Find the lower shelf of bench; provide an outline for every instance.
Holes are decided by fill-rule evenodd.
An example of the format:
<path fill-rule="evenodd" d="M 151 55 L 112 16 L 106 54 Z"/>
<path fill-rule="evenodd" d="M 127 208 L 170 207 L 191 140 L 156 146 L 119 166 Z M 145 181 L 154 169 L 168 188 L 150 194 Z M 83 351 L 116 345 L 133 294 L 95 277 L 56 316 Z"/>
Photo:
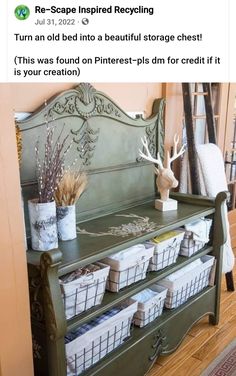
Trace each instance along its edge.
<path fill-rule="evenodd" d="M 175 351 L 191 327 L 202 317 L 206 315 L 212 316 L 213 322 L 215 318 L 216 296 L 217 296 L 216 285 L 205 289 L 197 295 L 189 299 L 187 302 L 176 309 L 170 310 L 165 310 L 161 316 L 142 329 L 135 327 L 132 332 L 132 336 L 121 346 L 108 355 L 94 366 L 80 375 L 82 376 L 131 376 L 144 376 L 151 367 L 159 354 L 167 355 Z M 34 355 L 35 376 L 48 376 L 50 367 L 48 363 L 49 357 L 49 352 L 47 349 L 53 348 L 56 352 L 53 357 L 56 362 L 52 364 L 55 375 L 66 376 L 63 371 L 65 362 L 64 356 L 62 357 L 63 352 L 52 343 L 51 346 L 47 340 L 45 329 L 43 325 L 32 322 L 33 345 Z M 63 338 L 61 344 L 63 347 Z"/>
<path fill-rule="evenodd" d="M 185 304 L 174 310 L 165 310 L 161 316 L 145 328 L 134 328 L 131 338 L 123 345 L 107 356 L 96 365 L 80 375 L 93 376 L 109 376 L 114 375 L 131 376 L 144 376 L 156 359 L 161 354 L 168 355 L 176 349 L 186 334 L 196 321 L 205 315 L 208 314 L 214 317 L 214 311 L 216 295 L 216 287 L 209 287 L 202 292 L 188 300 Z"/>

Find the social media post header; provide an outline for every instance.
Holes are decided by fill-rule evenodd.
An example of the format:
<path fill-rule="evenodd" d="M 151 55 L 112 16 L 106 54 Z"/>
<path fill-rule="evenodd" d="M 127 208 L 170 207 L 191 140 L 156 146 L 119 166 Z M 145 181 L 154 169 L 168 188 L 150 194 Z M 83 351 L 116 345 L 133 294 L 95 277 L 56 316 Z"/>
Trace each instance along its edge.
<path fill-rule="evenodd" d="M 230 79 L 231 46 L 232 40 L 230 25 L 230 0 L 225 1 L 217 0 L 200 0 L 196 2 L 184 0 L 146 0 L 144 4 L 136 0 L 114 0 L 109 2 L 101 0 L 99 4 L 95 1 L 59 0 L 55 2 L 28 0 L 23 4 L 14 0 L 8 4 L 8 35 L 7 80 L 11 82 L 72 82 L 76 81 L 111 82 L 143 82 L 164 81 L 168 82 L 185 81 L 226 81 Z M 214 18 L 210 16 L 214 8 Z"/>

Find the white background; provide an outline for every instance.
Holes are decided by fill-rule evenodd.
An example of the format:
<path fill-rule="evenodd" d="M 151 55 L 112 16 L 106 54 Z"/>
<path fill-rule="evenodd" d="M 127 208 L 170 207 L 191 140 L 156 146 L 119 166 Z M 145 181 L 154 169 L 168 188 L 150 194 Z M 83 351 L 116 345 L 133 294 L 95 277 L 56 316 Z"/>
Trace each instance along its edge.
<path fill-rule="evenodd" d="M 3 20 L 2 26 L 7 44 L 2 43 L 3 58 L 0 80 L 7 82 L 73 82 L 77 81 L 102 82 L 173 82 L 194 81 L 221 82 L 236 81 L 236 60 L 235 56 L 236 42 L 236 33 L 235 20 L 236 8 L 236 0 L 147 0 L 142 2 L 135 0 L 102 0 L 98 1 L 90 0 L 71 1 L 59 0 L 52 1 L 44 0 L 27 0 L 22 2 L 16 1 L 9 1 L 6 6 L 7 20 Z M 14 32 L 23 35 L 31 35 L 42 34 L 46 36 L 53 33 L 77 34 L 113 34 L 122 35 L 127 33 L 158 34 L 202 34 L 202 42 L 97 42 L 74 41 L 68 42 L 49 42 L 15 41 Z M 63 58 L 84 58 L 96 56 L 122 58 L 147 58 L 151 61 L 154 56 L 166 58 L 169 56 L 181 59 L 187 57 L 194 58 L 211 56 L 220 58 L 220 64 L 178 64 L 172 65 L 168 64 L 116 65 L 85 64 L 44 66 L 37 64 L 28 64 L 15 66 L 14 60 L 15 56 L 23 56 L 36 59 L 37 57 L 52 58 L 59 56 Z M 133 7 L 141 5 L 148 7 L 154 7 L 155 11 L 153 17 L 146 14 L 129 15 L 107 14 L 88 15 L 72 14 L 68 16 L 51 14 L 35 14 L 33 9 L 36 5 L 48 7 L 55 5 L 59 7 L 72 6 L 76 8 L 80 5 L 85 7 L 117 5 L 127 7 Z M 14 75 L 14 68 L 32 70 L 57 69 L 75 69 L 78 65 L 80 69 L 80 76 L 53 76 L 33 75 L 25 77 Z M 57 26 L 35 25 L 38 19 L 54 19 L 57 23 L 59 18 L 76 18 L 76 26 Z M 23 21 L 17 20 L 14 15 L 14 8 L 22 3 L 30 8 L 31 14 L 27 20 Z M 84 16 L 90 20 L 89 25 L 82 25 L 81 20 Z"/>

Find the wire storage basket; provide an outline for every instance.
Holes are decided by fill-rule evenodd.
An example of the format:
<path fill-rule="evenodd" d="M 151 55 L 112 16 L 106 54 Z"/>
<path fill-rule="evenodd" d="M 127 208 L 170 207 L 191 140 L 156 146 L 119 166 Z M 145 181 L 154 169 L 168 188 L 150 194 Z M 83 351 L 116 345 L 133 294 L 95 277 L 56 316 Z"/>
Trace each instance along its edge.
<path fill-rule="evenodd" d="M 207 218 L 202 218 L 192 223 L 185 225 L 185 232 L 183 240 L 182 240 L 179 254 L 183 256 L 190 257 L 194 254 L 199 250 L 205 246 L 205 244 L 209 242 L 209 236 L 212 223 L 212 220 Z"/>
<path fill-rule="evenodd" d="M 167 277 L 160 281 L 158 281 L 158 285 L 160 285 L 168 289 L 167 294 L 165 301 L 165 307 L 170 309 L 175 308 L 186 302 L 190 297 L 196 294 L 202 290 L 210 284 L 211 276 L 215 259 L 213 256 L 207 255 L 194 261 L 188 265 L 180 269 L 176 272 L 171 274 Z"/>
<path fill-rule="evenodd" d="M 113 292 L 117 292 L 121 289 L 145 278 L 146 278 L 147 269 L 148 267 L 150 258 L 153 256 L 154 247 L 153 246 L 146 249 L 145 244 L 139 244 L 132 247 L 128 248 L 113 255 L 102 260 L 103 263 L 110 265 L 109 275 L 107 280 L 106 289 Z"/>
<path fill-rule="evenodd" d="M 154 246 L 154 254 L 150 261 L 148 270 L 152 271 L 157 271 L 163 269 L 168 266 L 176 262 L 179 253 L 181 242 L 184 236 L 184 230 L 176 230 L 175 231 L 171 231 L 156 237 L 152 240 L 145 243 L 146 247 L 150 246 Z"/>
<path fill-rule="evenodd" d="M 101 304 L 105 291 L 106 282 L 109 272 L 110 267 L 99 262 L 96 262 L 85 267 L 77 270 L 71 273 L 64 276 L 60 279 L 60 284 L 65 311 L 66 319 L 69 319 L 87 310 L 96 305 Z"/>
<path fill-rule="evenodd" d="M 65 343 L 67 364 L 67 376 L 77 376 L 103 358 L 109 353 L 119 346 L 123 344 L 126 339 L 130 336 L 130 332 L 133 316 L 137 309 L 137 302 L 133 301 L 129 303 L 126 303 L 121 307 L 114 308 L 88 323 L 83 325 L 73 332 L 68 333 L 65 339 Z"/>
<path fill-rule="evenodd" d="M 134 316 L 134 323 L 136 326 L 143 327 L 150 323 L 162 314 L 165 300 L 167 292 L 167 288 L 161 286 L 153 285 L 148 288 L 133 296 L 131 299 L 138 302 L 138 309 Z"/>

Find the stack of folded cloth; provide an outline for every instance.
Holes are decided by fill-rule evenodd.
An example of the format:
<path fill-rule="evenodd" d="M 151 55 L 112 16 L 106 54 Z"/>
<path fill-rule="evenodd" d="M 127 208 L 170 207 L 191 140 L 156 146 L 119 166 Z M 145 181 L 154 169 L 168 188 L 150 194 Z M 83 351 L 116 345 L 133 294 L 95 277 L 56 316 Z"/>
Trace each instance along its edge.
<path fill-rule="evenodd" d="M 94 319 L 89 322 L 84 324 L 78 328 L 73 331 L 72 331 L 65 336 L 65 342 L 66 344 L 72 341 L 76 338 L 87 332 L 98 325 L 102 323 L 113 316 L 120 312 L 122 309 L 122 307 L 116 307 L 106 312 L 100 316 Z"/>
<path fill-rule="evenodd" d="M 209 233 L 212 222 L 212 221 L 213 220 L 209 219 L 202 218 L 196 221 L 185 225 L 185 230 L 191 232 L 193 235 L 193 240 L 202 241 L 200 242 L 207 243 L 209 240 Z"/>
<path fill-rule="evenodd" d="M 157 292 L 156 292 L 152 290 L 147 288 L 147 289 L 144 290 L 133 296 L 132 295 L 132 299 L 133 299 L 139 302 L 144 303 L 153 297 L 157 295 Z"/>

